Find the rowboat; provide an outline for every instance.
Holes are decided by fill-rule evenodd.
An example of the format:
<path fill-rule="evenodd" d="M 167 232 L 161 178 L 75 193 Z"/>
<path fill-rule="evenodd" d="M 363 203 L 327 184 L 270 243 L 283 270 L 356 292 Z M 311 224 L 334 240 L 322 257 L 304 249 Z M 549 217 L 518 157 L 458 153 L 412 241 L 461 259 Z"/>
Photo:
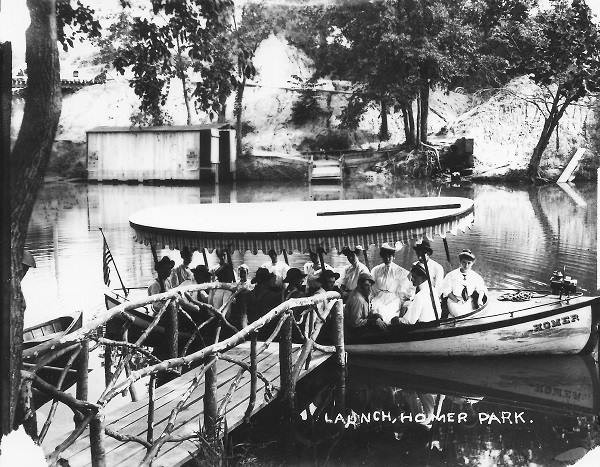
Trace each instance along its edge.
<path fill-rule="evenodd" d="M 432 239 L 437 235 L 445 239 L 447 234 L 463 231 L 473 222 L 474 205 L 471 199 L 453 197 L 432 198 L 398 198 L 392 199 L 290 202 L 163 206 L 146 209 L 131 216 L 129 220 L 137 241 L 156 248 L 182 248 L 252 252 L 272 250 L 287 252 L 317 250 L 323 263 L 323 251 L 359 245 L 413 245 L 425 238 Z M 535 294 L 526 302 L 502 302 L 497 299 L 506 291 L 493 292 L 485 306 L 459 319 L 442 319 L 409 327 L 390 326 L 386 332 L 379 332 L 364 336 L 359 342 L 347 341 L 346 349 L 349 353 L 387 355 L 469 356 L 590 353 L 596 343 L 600 299 L 562 290 L 556 296 L 549 291 Z"/>
<path fill-rule="evenodd" d="M 430 393 L 484 400 L 495 405 L 565 415 L 596 416 L 600 410 L 600 382 L 597 364 L 592 356 L 557 356 L 505 357 L 480 359 L 474 358 L 449 359 L 427 358 L 398 359 L 361 356 L 352 357 L 349 374 L 353 388 L 367 386 L 373 388 L 393 387 L 423 393 Z"/>
<path fill-rule="evenodd" d="M 60 337 L 81 328 L 82 324 L 83 314 L 79 313 L 73 316 L 62 316 L 24 329 L 23 334 L 23 349 L 32 348 L 47 341 Z M 43 367 L 36 373 L 39 377 L 51 385 L 56 386 L 59 380 L 61 374 L 72 354 L 67 353 L 49 363 L 49 365 Z M 62 385 L 63 390 L 71 387 L 76 381 L 76 369 L 68 370 Z M 49 396 L 34 389 L 35 406 L 39 407 L 51 399 Z M 35 364 L 34 361 L 28 361 L 24 363 Z"/>

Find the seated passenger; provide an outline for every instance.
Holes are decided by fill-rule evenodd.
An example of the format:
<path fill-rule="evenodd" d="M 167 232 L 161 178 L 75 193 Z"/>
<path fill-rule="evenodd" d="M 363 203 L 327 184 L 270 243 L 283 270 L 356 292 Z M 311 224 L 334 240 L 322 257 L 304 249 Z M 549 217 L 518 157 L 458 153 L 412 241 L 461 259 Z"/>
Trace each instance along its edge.
<path fill-rule="evenodd" d="M 303 281 L 306 276 L 300 269 L 296 268 L 290 268 L 287 272 L 286 276 L 283 282 L 288 284 L 284 292 L 284 301 L 292 298 L 298 298 L 306 296 L 305 286 L 303 285 Z"/>
<path fill-rule="evenodd" d="M 347 298 L 349 293 L 356 288 L 359 275 L 362 273 L 369 273 L 369 268 L 358 260 L 357 252 L 363 251 L 361 246 L 357 246 L 355 250 L 352 250 L 346 246 L 341 252 L 346 256 L 349 264 L 345 269 L 344 273 L 344 277 L 340 288 L 343 294 L 343 298 Z"/>
<path fill-rule="evenodd" d="M 326 292 L 332 291 L 337 292 L 341 294 L 341 289 L 334 283 L 340 278 L 340 274 L 334 271 L 335 270 L 326 269 L 320 273 L 318 279 L 321 285 L 322 289 Z"/>
<path fill-rule="evenodd" d="M 436 320 L 436 315 L 432 303 L 431 294 L 427 280 L 427 275 L 422 263 L 417 261 L 413 265 L 410 271 L 411 280 L 416 289 L 414 297 L 402 306 L 401 316 L 397 317 L 392 320 L 392 324 L 396 324 L 413 325 L 418 322 L 430 322 Z M 440 302 L 436 294 L 434 294 L 435 306 L 439 317 L 441 312 Z"/>
<path fill-rule="evenodd" d="M 320 284 L 316 281 L 321 272 L 321 266 L 319 257 L 317 253 L 313 251 L 309 251 L 310 262 L 305 263 L 304 268 L 304 272 L 306 275 L 306 279 L 305 286 L 306 284 L 307 293 L 311 294 L 320 287 Z M 333 268 L 328 264 L 324 262 L 325 269 L 333 270 Z"/>
<path fill-rule="evenodd" d="M 188 247 L 183 247 L 180 253 L 183 261 L 184 262 L 175 268 L 174 268 L 171 274 L 170 279 L 172 287 L 176 287 L 180 285 L 184 282 L 188 280 L 192 280 L 193 276 L 192 272 L 189 267 L 192 259 L 192 253 Z"/>
<path fill-rule="evenodd" d="M 168 256 L 164 256 L 159 262 L 155 264 L 155 270 L 158 276 L 148 287 L 148 294 L 149 296 L 165 292 L 171 289 L 172 287 L 169 277 L 175 264 Z M 154 302 L 152 306 L 153 312 L 158 312 L 161 308 L 163 304 L 162 302 Z"/>
<path fill-rule="evenodd" d="M 398 316 L 401 304 L 408 299 L 409 295 L 410 283 L 408 280 L 408 271 L 393 262 L 396 249 L 388 243 L 383 243 L 380 249 L 380 253 L 383 263 L 374 267 L 372 271 L 372 275 L 374 280 L 372 304 L 374 312 L 379 314 L 386 323 L 390 322 L 392 318 Z"/>
<path fill-rule="evenodd" d="M 207 266 L 203 265 L 199 265 L 194 268 L 190 270 L 193 276 L 193 280 L 187 280 L 179 285 L 184 286 L 190 285 L 209 283 L 211 282 L 211 274 Z M 200 290 L 195 293 L 191 294 L 192 298 L 202 303 L 208 303 L 209 299 L 209 295 L 207 291 Z"/>
<path fill-rule="evenodd" d="M 443 297 L 448 299 L 448 309 L 451 317 L 458 317 L 473 311 L 474 307 L 481 307 L 487 300 L 487 289 L 481 276 L 471 269 L 475 261 L 475 257 L 470 249 L 464 249 L 459 255 L 460 267 L 448 273 L 442 282 L 441 291 Z"/>
<path fill-rule="evenodd" d="M 419 261 L 421 262 L 421 257 L 424 256 L 426 260 L 429 274 L 433 287 L 438 290 L 444 278 L 444 268 L 430 257 L 433 253 L 429 240 L 428 241 L 425 237 L 422 242 L 415 245 L 413 249 L 417 255 Z"/>
<path fill-rule="evenodd" d="M 237 283 L 240 285 L 250 286 L 249 275 L 249 267 L 245 264 L 243 264 L 238 267 L 237 273 L 238 271 L 238 278 Z"/>
<path fill-rule="evenodd" d="M 270 261 L 263 264 L 261 267 L 267 269 L 271 273 L 275 274 L 275 286 L 283 289 L 283 281 L 289 268 L 289 266 L 283 261 L 278 261 L 278 256 L 275 250 L 272 249 L 268 251 L 268 256 L 270 257 Z"/>
<path fill-rule="evenodd" d="M 248 323 L 255 321 L 266 314 L 282 302 L 282 297 L 281 290 L 275 286 L 275 274 L 271 273 L 265 268 L 259 268 L 251 282 L 255 284 L 255 288 L 250 293 L 248 303 Z"/>
<path fill-rule="evenodd" d="M 372 287 L 375 282 L 370 273 L 361 273 L 358 278 L 357 283 L 357 287 L 350 293 L 344 309 L 344 321 L 345 331 L 349 341 L 355 340 L 360 337 L 373 332 L 380 332 L 386 329 L 387 326 L 380 315 L 373 313 L 370 296 L 371 298 Z"/>
<path fill-rule="evenodd" d="M 218 288 L 219 289 L 212 289 L 209 294 L 209 303 L 217 309 L 221 308 L 224 303 L 226 303 L 229 298 L 233 293 L 229 290 L 222 289 Z M 235 282 L 233 270 L 230 264 L 226 263 L 218 268 L 215 273 L 217 283 L 218 282 L 227 283 L 231 283 Z M 226 313 L 229 311 L 229 305 L 226 309 Z"/>

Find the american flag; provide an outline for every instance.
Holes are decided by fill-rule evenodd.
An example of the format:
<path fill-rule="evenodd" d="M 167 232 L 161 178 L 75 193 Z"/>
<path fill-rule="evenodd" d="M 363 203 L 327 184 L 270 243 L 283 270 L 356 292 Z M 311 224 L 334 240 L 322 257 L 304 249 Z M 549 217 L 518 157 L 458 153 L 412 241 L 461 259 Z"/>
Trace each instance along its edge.
<path fill-rule="evenodd" d="M 114 260 L 110 251 L 107 243 L 105 238 L 103 241 L 103 255 L 102 262 L 103 274 L 104 282 L 107 287 L 110 286 L 110 262 L 114 263 Z"/>

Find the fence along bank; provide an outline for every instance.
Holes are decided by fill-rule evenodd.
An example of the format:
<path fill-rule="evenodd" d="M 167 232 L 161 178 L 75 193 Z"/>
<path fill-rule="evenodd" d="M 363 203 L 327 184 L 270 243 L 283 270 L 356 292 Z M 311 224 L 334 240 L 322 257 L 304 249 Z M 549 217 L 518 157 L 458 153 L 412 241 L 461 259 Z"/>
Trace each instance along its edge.
<path fill-rule="evenodd" d="M 102 182 L 135 182 L 139 183 L 158 182 L 186 182 L 235 180 L 237 159 L 234 128 L 227 123 L 201 125 L 146 127 L 97 127 L 86 131 L 88 180 Z"/>

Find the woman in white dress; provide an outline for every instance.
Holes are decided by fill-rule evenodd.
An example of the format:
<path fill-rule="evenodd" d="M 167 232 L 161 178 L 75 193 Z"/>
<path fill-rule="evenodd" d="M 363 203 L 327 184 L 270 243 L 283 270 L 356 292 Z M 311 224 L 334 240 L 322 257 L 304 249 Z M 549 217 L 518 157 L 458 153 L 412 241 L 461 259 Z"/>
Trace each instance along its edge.
<path fill-rule="evenodd" d="M 384 322 L 389 324 L 393 318 L 398 316 L 401 304 L 409 298 L 409 290 L 411 285 L 408 279 L 408 271 L 393 262 L 396 249 L 388 243 L 383 243 L 380 248 L 380 253 L 383 263 L 373 268 L 371 273 L 375 282 L 373 286 L 373 296 L 372 301 L 373 311 L 381 316 Z"/>
<path fill-rule="evenodd" d="M 444 279 L 441 286 L 442 296 L 447 299 L 449 313 L 451 317 L 458 317 L 464 315 L 473 311 L 474 306 L 481 307 L 487 299 L 488 292 L 482 277 L 472 269 L 475 259 L 474 254 L 468 249 L 463 249 L 459 255 L 460 267 L 448 273 Z"/>

